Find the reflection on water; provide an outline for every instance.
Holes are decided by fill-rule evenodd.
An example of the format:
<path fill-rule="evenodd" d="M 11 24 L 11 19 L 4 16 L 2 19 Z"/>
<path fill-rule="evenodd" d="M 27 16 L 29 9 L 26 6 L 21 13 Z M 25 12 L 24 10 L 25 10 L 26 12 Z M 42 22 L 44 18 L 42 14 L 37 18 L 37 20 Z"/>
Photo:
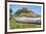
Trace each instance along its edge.
<path fill-rule="evenodd" d="M 26 20 L 31 20 L 29 21 L 34 20 L 41 20 L 41 18 L 17 18 L 16 16 L 15 20 L 21 20 L 19 21 Z"/>
<path fill-rule="evenodd" d="M 19 23 L 30 24 L 41 24 L 41 18 L 22 18 L 16 17 L 15 20 Z"/>

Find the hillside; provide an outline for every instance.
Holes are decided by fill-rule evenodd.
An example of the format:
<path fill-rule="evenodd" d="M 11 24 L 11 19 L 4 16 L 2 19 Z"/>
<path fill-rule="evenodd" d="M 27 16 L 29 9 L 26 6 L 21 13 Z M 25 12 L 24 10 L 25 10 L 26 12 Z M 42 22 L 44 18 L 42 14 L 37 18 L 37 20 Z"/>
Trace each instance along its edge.
<path fill-rule="evenodd" d="M 40 17 L 40 16 L 34 13 L 31 9 L 24 7 L 20 8 L 22 9 L 17 9 L 17 10 L 14 14 L 16 15 L 14 16 L 25 17 Z"/>

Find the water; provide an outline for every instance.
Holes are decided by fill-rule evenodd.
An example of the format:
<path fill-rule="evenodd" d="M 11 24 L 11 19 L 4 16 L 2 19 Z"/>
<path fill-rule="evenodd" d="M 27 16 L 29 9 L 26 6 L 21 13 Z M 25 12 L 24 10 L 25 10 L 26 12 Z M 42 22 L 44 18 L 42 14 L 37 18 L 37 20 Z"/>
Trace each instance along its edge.
<path fill-rule="evenodd" d="M 20 21 L 26 21 L 24 20 L 28 21 L 37 20 L 41 20 L 41 18 L 15 18 L 15 20 Z"/>

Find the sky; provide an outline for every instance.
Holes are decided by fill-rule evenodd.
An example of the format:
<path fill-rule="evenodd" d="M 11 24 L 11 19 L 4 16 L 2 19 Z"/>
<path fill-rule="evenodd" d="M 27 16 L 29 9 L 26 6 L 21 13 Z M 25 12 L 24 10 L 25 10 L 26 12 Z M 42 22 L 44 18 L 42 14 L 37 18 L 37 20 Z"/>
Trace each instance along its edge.
<path fill-rule="evenodd" d="M 41 14 L 41 6 L 37 6 L 29 5 L 20 5 L 10 4 L 9 8 L 10 7 L 12 9 L 13 13 L 17 11 L 17 9 L 21 9 L 23 7 L 29 8 L 30 9 L 35 13 L 39 15 Z"/>

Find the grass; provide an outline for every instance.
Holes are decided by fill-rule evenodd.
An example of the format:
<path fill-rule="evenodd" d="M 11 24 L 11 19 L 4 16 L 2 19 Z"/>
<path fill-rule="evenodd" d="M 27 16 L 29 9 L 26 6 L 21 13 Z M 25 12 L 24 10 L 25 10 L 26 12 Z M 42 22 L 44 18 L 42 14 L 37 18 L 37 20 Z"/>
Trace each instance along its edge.
<path fill-rule="evenodd" d="M 14 20 L 13 19 L 10 23 L 10 29 L 17 29 L 28 28 L 40 28 L 41 26 L 40 25 L 28 24 L 24 24 L 18 23 Z"/>

